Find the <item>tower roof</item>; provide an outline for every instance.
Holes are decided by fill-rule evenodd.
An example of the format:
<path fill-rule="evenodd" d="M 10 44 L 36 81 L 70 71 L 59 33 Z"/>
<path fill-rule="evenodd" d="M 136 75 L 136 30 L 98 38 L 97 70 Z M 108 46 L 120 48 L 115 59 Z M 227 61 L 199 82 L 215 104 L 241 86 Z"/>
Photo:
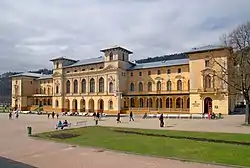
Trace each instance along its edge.
<path fill-rule="evenodd" d="M 123 47 L 117 45 L 115 46 L 103 49 L 102 49 L 99 51 L 104 52 L 112 50 L 118 50 L 116 49 L 122 50 L 130 54 L 133 54 L 133 52 Z"/>

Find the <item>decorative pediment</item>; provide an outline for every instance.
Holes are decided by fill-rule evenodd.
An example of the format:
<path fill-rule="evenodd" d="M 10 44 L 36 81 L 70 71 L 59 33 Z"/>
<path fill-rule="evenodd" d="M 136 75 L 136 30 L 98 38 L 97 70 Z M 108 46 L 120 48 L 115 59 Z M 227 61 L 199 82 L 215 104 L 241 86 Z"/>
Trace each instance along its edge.
<path fill-rule="evenodd" d="M 103 69 L 106 70 L 116 70 L 117 68 L 116 67 L 112 65 L 108 65 L 108 66 Z"/>
<path fill-rule="evenodd" d="M 109 83 L 110 82 L 116 81 L 115 80 L 111 75 L 108 79 Z"/>
<path fill-rule="evenodd" d="M 52 76 L 54 76 L 52 77 L 58 76 L 62 75 L 60 74 L 62 73 L 56 72 L 55 73 L 54 72 Z"/>
<path fill-rule="evenodd" d="M 57 80 L 55 83 L 55 85 L 60 85 L 59 81 Z"/>
<path fill-rule="evenodd" d="M 174 78 L 179 79 L 185 79 L 185 77 L 180 75 L 178 75 Z"/>
<path fill-rule="evenodd" d="M 164 80 L 163 79 L 162 77 L 156 77 L 155 80 L 160 81 Z"/>
<path fill-rule="evenodd" d="M 217 72 L 213 69 L 208 67 L 206 68 L 201 71 L 202 75 L 213 74 L 215 74 Z"/>

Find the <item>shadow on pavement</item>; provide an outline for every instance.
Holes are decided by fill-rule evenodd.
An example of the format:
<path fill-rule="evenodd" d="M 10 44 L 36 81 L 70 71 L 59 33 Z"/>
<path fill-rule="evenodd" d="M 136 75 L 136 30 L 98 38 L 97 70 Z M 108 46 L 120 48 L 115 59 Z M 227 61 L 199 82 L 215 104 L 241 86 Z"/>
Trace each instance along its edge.
<path fill-rule="evenodd" d="M 38 168 L 27 164 L 26 164 L 12 160 L 4 157 L 0 157 L 0 168 Z"/>

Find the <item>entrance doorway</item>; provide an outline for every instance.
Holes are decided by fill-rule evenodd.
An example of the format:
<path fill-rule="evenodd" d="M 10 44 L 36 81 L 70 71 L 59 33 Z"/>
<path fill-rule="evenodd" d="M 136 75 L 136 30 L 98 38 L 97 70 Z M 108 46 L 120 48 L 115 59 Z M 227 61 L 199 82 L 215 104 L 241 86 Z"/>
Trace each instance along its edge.
<path fill-rule="evenodd" d="M 102 113 L 104 109 L 104 101 L 101 99 L 100 98 L 98 105 L 99 103 L 98 112 Z"/>
<path fill-rule="evenodd" d="M 204 100 L 204 114 L 207 114 L 212 112 L 212 99 L 210 97 L 206 97 Z"/>
<path fill-rule="evenodd" d="M 88 111 L 90 112 L 94 112 L 94 101 L 95 100 L 91 99 L 89 101 L 89 105 L 88 109 L 89 107 Z"/>

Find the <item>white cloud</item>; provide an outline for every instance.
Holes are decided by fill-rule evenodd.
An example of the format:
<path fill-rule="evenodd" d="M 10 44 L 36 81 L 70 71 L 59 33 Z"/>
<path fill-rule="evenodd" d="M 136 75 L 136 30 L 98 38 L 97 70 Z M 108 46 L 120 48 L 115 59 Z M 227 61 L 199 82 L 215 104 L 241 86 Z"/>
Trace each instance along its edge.
<path fill-rule="evenodd" d="M 87 1 L 77 0 L 72 1 L 64 0 L 24 0 L 20 1 L 10 0 L 0 0 L 0 73 L 11 70 L 35 69 L 45 67 L 50 68 L 52 64 L 48 61 L 56 56 L 67 55 L 72 58 L 81 59 L 100 56 L 99 49 L 114 45 L 121 45 L 132 50 L 134 54 L 131 59 L 136 59 L 185 51 L 195 46 L 218 43 L 220 35 L 231 30 L 237 25 L 250 19 L 250 0 L 212 0 L 208 1 L 194 0 L 185 1 L 181 0 L 96 0 Z"/>

